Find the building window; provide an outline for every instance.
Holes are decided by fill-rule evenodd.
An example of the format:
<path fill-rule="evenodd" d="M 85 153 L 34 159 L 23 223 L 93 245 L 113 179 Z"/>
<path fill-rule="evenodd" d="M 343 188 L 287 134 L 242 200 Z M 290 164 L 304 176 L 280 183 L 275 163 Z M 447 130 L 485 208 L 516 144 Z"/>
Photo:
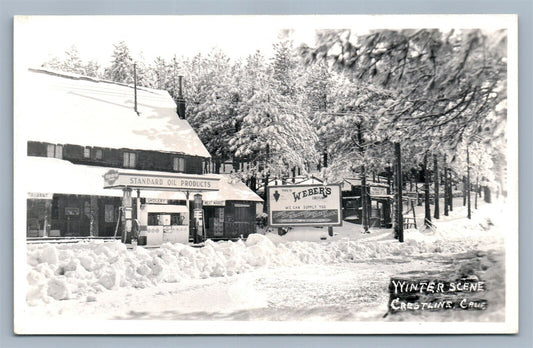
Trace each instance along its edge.
<path fill-rule="evenodd" d="M 179 172 L 184 172 L 185 170 L 185 159 L 180 157 L 175 157 L 173 160 L 173 170 Z"/>
<path fill-rule="evenodd" d="M 114 206 L 109 204 L 105 204 L 104 209 L 104 218 L 106 223 L 111 223 L 115 221 Z"/>
<path fill-rule="evenodd" d="M 101 160 L 103 157 L 103 153 L 102 149 L 96 149 L 95 152 L 95 157 L 97 160 Z"/>
<path fill-rule="evenodd" d="M 129 168 L 135 168 L 136 164 L 136 154 L 133 152 L 124 152 L 124 156 L 123 157 L 124 159 L 123 166 Z"/>
<path fill-rule="evenodd" d="M 63 146 L 61 145 L 48 144 L 47 147 L 47 157 L 49 157 L 61 159 L 63 158 Z"/>
<path fill-rule="evenodd" d="M 91 151 L 90 147 L 85 147 L 84 150 L 84 158 L 90 158 L 91 156 Z"/>

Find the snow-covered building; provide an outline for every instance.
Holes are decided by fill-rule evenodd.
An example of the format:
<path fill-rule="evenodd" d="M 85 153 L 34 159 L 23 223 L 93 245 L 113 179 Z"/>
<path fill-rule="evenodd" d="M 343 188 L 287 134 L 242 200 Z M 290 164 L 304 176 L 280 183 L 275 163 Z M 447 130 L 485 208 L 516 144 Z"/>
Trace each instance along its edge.
<path fill-rule="evenodd" d="M 105 237 L 116 235 L 123 191 L 104 188 L 104 174 L 112 169 L 125 170 L 132 174 L 162 176 L 171 173 L 187 176 L 214 178 L 219 181 L 219 191 L 204 193 L 205 224 L 208 235 L 230 238 L 255 232 L 255 204 L 263 200 L 241 183 L 222 175 L 205 174 L 211 156 L 195 132 L 186 120 L 178 116 L 176 104 L 167 92 L 148 88 L 131 86 L 82 76 L 39 69 L 32 69 L 16 80 L 15 97 L 16 137 L 24 140 L 27 145 L 27 155 L 15 164 L 24 168 L 24 181 L 27 192 L 27 237 L 50 236 L 54 237 L 77 236 Z M 184 191 L 140 190 L 140 202 L 150 202 L 154 204 L 183 205 L 187 199 Z"/>

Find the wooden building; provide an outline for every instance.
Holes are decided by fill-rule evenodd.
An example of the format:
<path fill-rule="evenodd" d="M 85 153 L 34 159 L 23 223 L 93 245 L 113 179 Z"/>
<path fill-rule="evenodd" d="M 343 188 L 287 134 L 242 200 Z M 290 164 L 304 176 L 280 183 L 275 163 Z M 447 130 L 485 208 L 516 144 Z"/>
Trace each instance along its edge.
<path fill-rule="evenodd" d="M 384 183 L 376 183 L 368 180 L 366 185 L 367 203 L 367 208 L 370 213 L 370 218 L 369 225 L 375 227 L 385 227 L 390 228 L 392 225 L 392 211 L 391 211 L 393 196 L 388 193 L 388 185 Z M 362 211 L 361 196 L 362 190 L 361 179 L 343 179 L 342 185 L 342 207 L 344 220 L 360 224 L 362 223 Z"/>
<path fill-rule="evenodd" d="M 195 176 L 204 175 L 210 159 L 210 155 L 188 122 L 178 116 L 176 104 L 166 91 L 142 88 L 70 74 L 31 69 L 15 82 L 20 85 L 15 96 L 15 153 L 20 155 L 15 165 L 15 187 L 26 193 L 27 215 L 27 237 L 65 237 L 74 236 L 107 237 L 116 236 L 120 219 L 121 191 L 104 189 L 103 175 L 113 168 L 154 175 L 173 173 Z M 215 205 L 206 204 L 206 216 L 213 216 L 213 223 L 206 221 L 214 236 L 215 218 L 224 225 L 223 235 L 247 235 L 256 231 L 249 221 L 255 221 L 255 203 L 263 201 L 243 184 L 224 179 L 224 190 L 212 197 L 223 203 L 224 214 L 212 209 Z M 142 190 L 139 198 L 160 204 L 185 204 L 187 200 L 184 192 L 172 191 Z M 240 210 L 247 204 L 250 209 Z"/>

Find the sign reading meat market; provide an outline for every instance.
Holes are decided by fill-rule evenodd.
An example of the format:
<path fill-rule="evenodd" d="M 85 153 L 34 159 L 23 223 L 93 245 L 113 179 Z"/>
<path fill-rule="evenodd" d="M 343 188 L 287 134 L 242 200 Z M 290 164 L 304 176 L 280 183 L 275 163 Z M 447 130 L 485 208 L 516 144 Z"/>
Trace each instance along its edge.
<path fill-rule="evenodd" d="M 269 187 L 268 192 L 269 214 L 270 225 L 274 227 L 291 226 L 339 226 L 342 224 L 341 207 L 341 190 L 340 185 L 318 185 L 296 185 L 274 186 Z"/>

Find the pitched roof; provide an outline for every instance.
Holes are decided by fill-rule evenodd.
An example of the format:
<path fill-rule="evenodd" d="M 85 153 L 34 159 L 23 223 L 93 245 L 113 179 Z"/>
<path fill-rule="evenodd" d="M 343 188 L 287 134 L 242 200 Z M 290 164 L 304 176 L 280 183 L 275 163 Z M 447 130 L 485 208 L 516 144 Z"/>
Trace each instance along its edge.
<path fill-rule="evenodd" d="M 30 69 L 25 74 L 17 75 L 15 82 L 15 131 L 24 136 L 26 141 L 39 141 L 57 144 L 70 144 L 111 148 L 125 148 L 135 150 L 147 150 L 178 153 L 207 158 L 211 156 L 187 121 L 179 118 L 176 112 L 176 104 L 166 91 L 141 87 L 137 88 L 138 114 L 134 111 L 134 90 L 132 86 L 75 75 L 43 70 Z"/>

